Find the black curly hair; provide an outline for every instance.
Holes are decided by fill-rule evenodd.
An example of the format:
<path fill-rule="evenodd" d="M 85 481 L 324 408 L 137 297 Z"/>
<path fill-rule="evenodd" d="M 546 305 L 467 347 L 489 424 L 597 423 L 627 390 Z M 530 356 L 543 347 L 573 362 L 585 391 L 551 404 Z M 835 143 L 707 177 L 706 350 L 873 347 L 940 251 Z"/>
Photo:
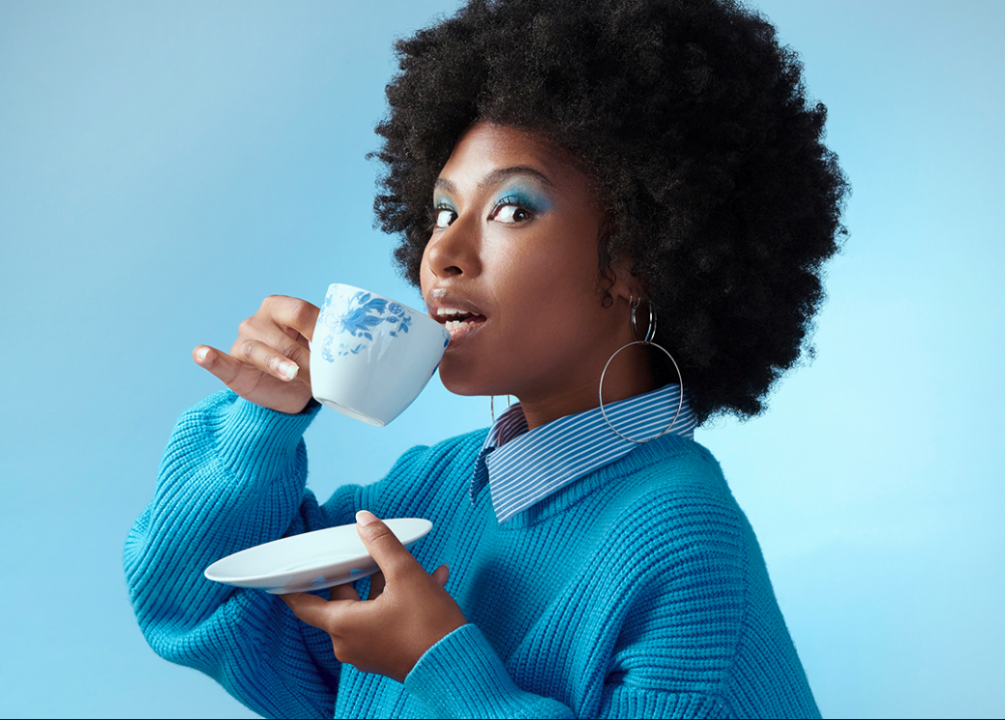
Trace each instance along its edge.
<path fill-rule="evenodd" d="M 848 187 L 835 155 L 822 144 L 827 108 L 807 101 L 797 54 L 777 43 L 774 27 L 759 15 L 730 0 L 472 0 L 455 15 L 396 44 L 401 71 L 386 88 L 390 114 L 376 128 L 384 143 L 375 155 L 386 167 L 374 208 L 381 228 L 403 238 L 394 254 L 406 277 L 418 286 L 422 252 L 431 235 L 432 186 L 460 137 L 475 121 L 487 121 L 540 133 L 587 164 L 607 211 L 607 228 L 599 241 L 599 280 L 610 277 L 611 260 L 618 259 L 643 283 L 659 314 L 657 341 L 676 357 L 698 421 L 723 412 L 747 417 L 760 413 L 770 385 L 798 360 L 815 312 L 822 300 L 821 264 L 836 252 L 845 231 L 839 220 Z M 651 356 L 657 385 L 677 381 L 677 373 L 656 349 Z"/>

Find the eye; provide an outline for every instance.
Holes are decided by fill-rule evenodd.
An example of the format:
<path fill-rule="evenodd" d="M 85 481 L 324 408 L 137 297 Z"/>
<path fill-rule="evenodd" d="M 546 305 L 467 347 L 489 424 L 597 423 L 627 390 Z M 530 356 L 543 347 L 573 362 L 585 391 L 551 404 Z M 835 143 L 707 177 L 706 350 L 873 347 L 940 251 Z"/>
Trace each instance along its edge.
<path fill-rule="evenodd" d="M 506 202 L 497 206 L 492 216 L 493 221 L 505 223 L 519 223 L 533 218 L 533 213 L 525 208 L 511 202 Z"/>
<path fill-rule="evenodd" d="M 449 208 L 440 207 L 436 209 L 435 218 L 435 227 L 440 228 L 446 228 L 456 219 L 457 215 L 455 211 Z"/>

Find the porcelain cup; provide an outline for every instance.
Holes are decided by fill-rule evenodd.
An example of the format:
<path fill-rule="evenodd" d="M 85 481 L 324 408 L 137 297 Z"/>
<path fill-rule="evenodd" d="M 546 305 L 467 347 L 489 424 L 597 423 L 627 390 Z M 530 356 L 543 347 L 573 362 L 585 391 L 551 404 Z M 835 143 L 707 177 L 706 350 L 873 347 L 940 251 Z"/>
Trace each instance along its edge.
<path fill-rule="evenodd" d="M 385 426 L 401 413 L 418 395 L 435 372 L 450 340 L 450 334 L 442 325 L 421 312 L 378 294 L 345 284 L 330 284 L 318 318 L 311 344 L 310 370 L 313 395 L 322 404 L 348 416 L 375 426 Z"/>

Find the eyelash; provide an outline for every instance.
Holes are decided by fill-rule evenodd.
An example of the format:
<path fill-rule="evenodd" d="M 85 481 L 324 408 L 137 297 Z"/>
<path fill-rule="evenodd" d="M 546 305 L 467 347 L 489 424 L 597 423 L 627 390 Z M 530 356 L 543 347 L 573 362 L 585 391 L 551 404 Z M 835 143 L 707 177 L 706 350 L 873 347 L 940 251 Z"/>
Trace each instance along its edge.
<path fill-rule="evenodd" d="M 515 195 L 511 195 L 500 199 L 496 204 L 492 211 L 490 217 L 496 217 L 502 208 L 509 206 L 515 206 L 517 212 L 521 211 L 527 214 L 528 217 L 521 220 L 517 220 L 514 222 L 522 222 L 533 217 L 536 213 L 523 198 Z"/>
<path fill-rule="evenodd" d="M 489 218 L 493 219 L 497 217 L 502 209 L 508 206 L 512 206 L 515 208 L 514 213 L 521 212 L 526 214 L 526 218 L 514 219 L 513 222 L 520 223 L 533 218 L 536 213 L 520 196 L 511 195 L 502 198 L 497 202 L 490 213 Z M 441 228 L 446 227 L 453 223 L 457 216 L 456 210 L 450 206 L 442 203 L 434 207 L 432 215 L 432 224 L 434 228 L 438 227 Z M 439 225 L 440 214 L 447 211 L 455 216 L 445 225 Z"/>

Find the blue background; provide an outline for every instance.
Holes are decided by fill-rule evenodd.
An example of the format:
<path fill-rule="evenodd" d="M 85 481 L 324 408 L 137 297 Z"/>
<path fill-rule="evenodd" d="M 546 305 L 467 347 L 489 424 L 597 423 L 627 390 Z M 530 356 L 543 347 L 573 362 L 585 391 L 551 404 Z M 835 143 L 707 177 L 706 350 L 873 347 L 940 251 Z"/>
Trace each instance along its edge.
<path fill-rule="evenodd" d="M 0 476 L 4 492 L 0 520 L 0 714 L 32 716 L 248 716 L 248 712 L 208 678 L 155 657 L 132 618 L 121 569 L 121 549 L 130 525 L 150 497 L 161 453 L 177 415 L 219 385 L 189 359 L 198 342 L 229 348 L 239 323 L 270 293 L 291 294 L 320 303 L 329 281 L 347 281 L 416 304 L 419 296 L 399 279 L 389 261 L 393 241 L 371 228 L 375 165 L 362 157 L 378 145 L 371 128 L 384 112 L 383 89 L 395 67 L 390 44 L 456 7 L 448 0 L 381 2 L 64 2 L 0 1 L 0 401 Z M 805 60 L 807 85 L 830 109 L 829 138 L 855 188 L 845 216 L 851 239 L 828 269 L 828 297 L 816 330 L 817 359 L 791 372 L 774 391 L 768 413 L 747 423 L 721 419 L 696 436 L 717 454 L 761 541 L 782 607 L 823 713 L 834 716 L 999 716 L 1005 713 L 1003 471 L 1002 294 L 998 286 L 1005 258 L 1001 215 L 1005 2 L 763 0 L 759 5 Z M 374 429 L 325 410 L 308 432 L 312 487 L 322 498 L 341 482 L 377 480 L 404 449 L 488 424 L 488 399 L 452 397 L 437 381 L 388 429 Z"/>

